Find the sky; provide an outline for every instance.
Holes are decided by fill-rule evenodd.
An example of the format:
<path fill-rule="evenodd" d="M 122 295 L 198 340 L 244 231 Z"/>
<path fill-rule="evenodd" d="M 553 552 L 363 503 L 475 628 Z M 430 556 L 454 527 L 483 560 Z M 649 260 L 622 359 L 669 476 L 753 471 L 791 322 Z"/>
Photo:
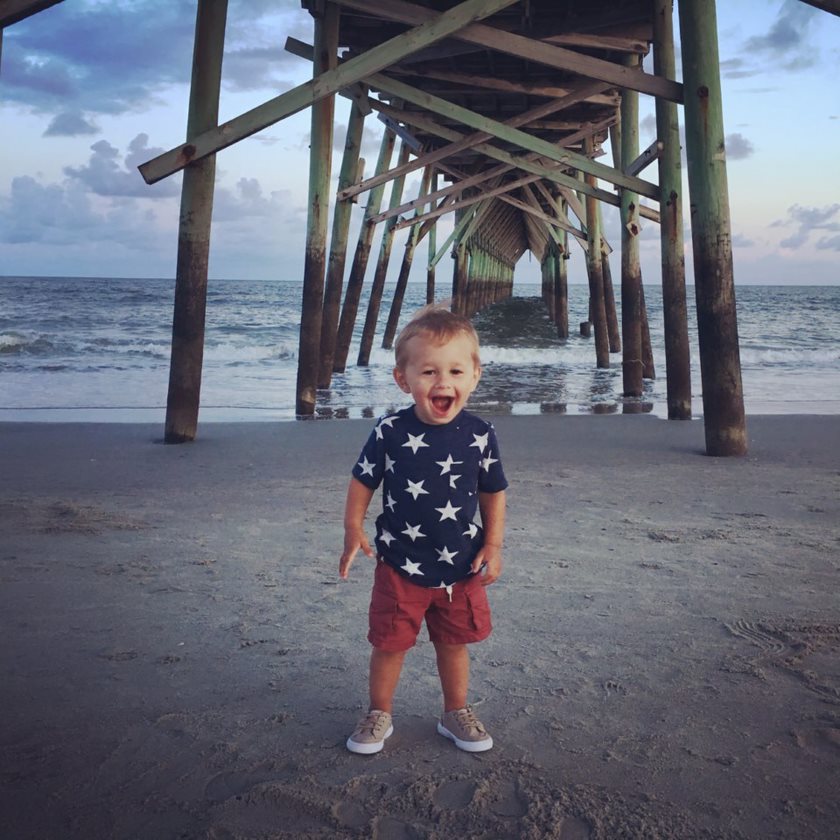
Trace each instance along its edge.
<path fill-rule="evenodd" d="M 0 276 L 174 277 L 181 181 L 179 173 L 149 187 L 137 172 L 137 165 L 185 141 L 196 0 L 67 0 L 4 31 L 0 59 Z M 718 18 L 735 284 L 840 284 L 840 84 L 840 18 L 796 0 L 719 0 Z M 309 114 L 306 110 L 218 153 L 209 274 L 215 279 L 302 280 L 307 205 Z M 283 51 L 287 35 L 312 42 L 312 20 L 297 0 L 230 0 L 219 121 L 229 120 L 311 77 L 311 64 Z M 659 226 L 646 221 L 640 242 L 644 282 L 659 283 Z M 372 115 L 366 122 L 362 153 L 368 176 L 375 165 L 382 125 Z M 346 100 L 337 97 L 333 180 L 338 176 L 348 110 Z M 655 139 L 654 101 L 641 95 L 641 149 Z M 618 277 L 618 213 L 605 207 L 605 235 L 615 248 L 613 274 Z M 539 282 L 539 264 L 526 253 L 516 267 L 516 282 Z M 582 250 L 569 261 L 571 282 L 586 282 Z M 425 278 L 425 245 L 420 245 L 411 279 Z M 353 209 L 349 264 L 365 201 Z M 687 281 L 693 283 L 690 238 L 686 235 Z M 404 194 L 415 198 L 420 179 L 410 175 Z M 437 265 L 440 279 L 452 276 L 448 256 Z M 439 246 L 451 229 L 451 220 L 439 224 Z M 388 274 L 393 280 L 400 267 L 396 257 Z M 655 165 L 641 175 L 655 182 Z M 643 65 L 652 73 L 652 56 Z"/>

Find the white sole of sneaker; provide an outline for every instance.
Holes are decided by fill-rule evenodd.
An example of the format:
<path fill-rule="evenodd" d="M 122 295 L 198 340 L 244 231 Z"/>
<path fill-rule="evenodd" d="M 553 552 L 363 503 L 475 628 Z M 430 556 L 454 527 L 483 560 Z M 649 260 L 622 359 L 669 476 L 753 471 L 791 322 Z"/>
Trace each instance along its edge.
<path fill-rule="evenodd" d="M 385 733 L 382 741 L 370 743 L 361 743 L 353 741 L 352 738 L 348 738 L 346 745 L 347 749 L 352 752 L 358 754 L 367 755 L 374 754 L 382 750 L 384 746 L 384 741 L 393 734 L 393 725 L 391 725 Z"/>
<path fill-rule="evenodd" d="M 493 747 L 493 742 L 492 737 L 488 735 L 486 739 L 478 742 L 469 741 L 465 741 L 457 737 L 439 722 L 437 724 L 437 732 L 447 738 L 453 741 L 458 748 L 468 752 L 481 752 L 489 750 Z"/>

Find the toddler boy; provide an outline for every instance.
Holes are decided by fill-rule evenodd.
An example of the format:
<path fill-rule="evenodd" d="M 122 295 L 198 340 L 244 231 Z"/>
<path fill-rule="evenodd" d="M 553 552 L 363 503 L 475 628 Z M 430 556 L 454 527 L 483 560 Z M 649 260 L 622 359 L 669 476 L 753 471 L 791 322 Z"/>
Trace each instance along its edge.
<path fill-rule="evenodd" d="M 506 482 L 493 426 L 463 409 L 481 376 L 478 338 L 469 319 L 442 309 L 426 308 L 407 324 L 396 341 L 394 378 L 398 386 L 415 400 L 412 406 L 379 419 L 353 469 L 344 512 L 345 539 L 338 573 L 345 579 L 358 551 L 375 556 L 364 531 L 364 518 L 375 489 L 383 482 L 383 509 L 376 521 L 376 569 L 369 614 L 369 640 L 373 646 L 369 676 L 370 710 L 347 741 L 348 750 L 368 755 L 380 751 L 392 731 L 392 702 L 406 652 L 413 646 L 424 618 L 435 650 L 443 697 L 443 713 L 436 730 L 467 752 L 490 750 L 494 742 L 468 704 L 469 658 L 467 644 L 485 639 L 492 630 L 485 586 L 494 582 L 501 574 Z M 473 521 L 478 508 L 482 526 Z"/>

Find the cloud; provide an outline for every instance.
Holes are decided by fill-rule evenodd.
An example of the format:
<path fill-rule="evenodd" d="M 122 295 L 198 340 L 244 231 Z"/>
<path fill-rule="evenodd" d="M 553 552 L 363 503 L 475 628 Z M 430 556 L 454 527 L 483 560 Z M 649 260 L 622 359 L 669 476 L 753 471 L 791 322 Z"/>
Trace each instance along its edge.
<path fill-rule="evenodd" d="M 44 132 L 44 136 L 76 136 L 96 134 L 99 130 L 95 123 L 87 119 L 80 111 L 66 111 L 55 115 Z"/>
<path fill-rule="evenodd" d="M 149 107 L 172 85 L 190 85 L 196 3 L 192 0 L 138 0 L 112 4 L 95 0 L 74 0 L 33 16 L 6 30 L 3 47 L 3 74 L 0 82 L 4 98 L 41 112 L 78 112 L 118 114 Z M 288 31 L 311 32 L 311 19 L 296 0 L 233 0 L 229 7 L 223 82 L 233 90 L 282 90 L 293 84 L 287 80 L 299 74 L 298 60 L 278 46 Z"/>
<path fill-rule="evenodd" d="M 816 51 L 811 39 L 811 25 L 818 11 L 798 0 L 785 0 L 774 23 L 766 33 L 748 38 L 743 47 L 745 54 L 762 54 L 774 60 L 785 59 L 785 69 L 798 70 L 813 66 L 816 62 Z"/>
<path fill-rule="evenodd" d="M 239 179 L 234 190 L 223 187 L 217 187 L 214 198 L 213 215 L 213 223 L 237 222 L 257 217 L 277 219 L 305 217 L 305 207 L 294 204 L 291 193 L 286 190 L 273 191 L 267 197 L 263 192 L 258 179 L 244 177 Z"/>
<path fill-rule="evenodd" d="M 783 248 L 793 250 L 800 248 L 807 243 L 812 233 L 816 231 L 823 231 L 836 232 L 840 231 L 840 222 L 832 220 L 840 214 L 840 202 L 822 207 L 804 207 L 800 205 L 794 205 L 788 208 L 788 215 L 786 220 L 774 222 L 770 227 L 796 227 L 795 232 L 778 243 Z M 833 243 L 838 237 L 822 238 L 816 247 L 833 248 L 833 244 L 822 245 L 819 243 Z"/>
<path fill-rule="evenodd" d="M 121 164 L 119 160 L 120 151 L 105 140 L 101 140 L 91 146 L 92 154 L 87 165 L 78 167 L 65 167 L 63 171 L 68 177 L 79 181 L 94 193 L 101 196 L 151 198 L 166 198 L 179 194 L 179 185 L 171 179 L 166 179 L 151 187 L 145 183 L 137 169 L 137 165 L 161 153 L 162 149 L 148 147 L 148 135 L 141 133 L 134 138 L 129 145 L 128 153 Z"/>
<path fill-rule="evenodd" d="M 823 238 L 817 241 L 816 247 L 821 250 L 833 250 L 840 251 L 840 235 L 836 236 Z"/>
<path fill-rule="evenodd" d="M 752 156 L 754 152 L 754 147 L 752 143 L 740 133 L 733 133 L 725 136 L 725 145 L 727 158 L 731 160 L 739 160 L 748 158 Z"/>

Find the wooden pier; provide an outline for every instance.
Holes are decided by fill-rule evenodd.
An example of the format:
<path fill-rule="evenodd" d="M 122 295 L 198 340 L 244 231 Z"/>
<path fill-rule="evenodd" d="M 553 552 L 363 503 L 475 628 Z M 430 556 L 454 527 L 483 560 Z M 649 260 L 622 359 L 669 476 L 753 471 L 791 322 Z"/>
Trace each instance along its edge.
<path fill-rule="evenodd" d="M 735 304 L 715 0 L 680 0 L 678 22 L 669 0 L 301 0 L 314 21 L 311 45 L 289 38 L 285 49 L 312 62 L 312 79 L 218 126 L 218 90 L 227 0 L 198 0 L 188 140 L 138 167 L 149 185 L 184 169 L 166 441 L 192 441 L 197 431 L 215 154 L 303 109 L 311 109 L 311 158 L 296 405 L 300 417 L 315 413 L 318 389 L 345 370 L 376 228 L 382 232 L 357 364 L 368 365 L 397 229 L 411 228 L 381 345 L 392 346 L 409 271 L 421 241 L 428 242 L 427 301 L 450 297 L 452 308 L 470 315 L 511 294 L 516 262 L 528 251 L 540 263 L 543 298 L 560 337 L 568 336 L 568 259 L 585 260 L 590 290 L 590 313 L 580 332 L 594 334 L 594 366 L 609 367 L 611 354 L 621 353 L 625 397 L 640 398 L 644 379 L 654 376 L 638 249 L 641 220 L 660 225 L 668 417 L 688 419 L 692 411 L 684 254 L 680 123 L 685 131 L 706 448 L 711 455 L 742 455 L 747 447 Z M 336 196 L 329 195 L 334 95 L 353 99 Z M 359 155 L 366 119 L 386 123 L 375 173 L 366 178 Z M 638 96 L 655 97 L 657 139 L 647 150 L 638 150 Z M 8 0 L 0 14 L 0 28 L 36 13 L 61 0 Z M 345 284 L 351 202 L 365 203 L 364 219 Z M 620 208 L 622 241 L 609 244 L 602 234 L 602 205 Z M 620 333 L 608 254 L 620 247 Z M 453 213 L 455 230 L 441 245 L 436 238 L 436 220 Z M 420 195 L 402 196 L 406 175 L 423 171 Z M 677 81 L 673 31 L 679 23 L 683 84 Z M 840 0 L 802 0 L 829 13 L 840 14 Z M 451 257 L 452 284 L 440 282 L 442 257 Z M 613 165 L 600 162 L 605 142 L 611 142 Z"/>

